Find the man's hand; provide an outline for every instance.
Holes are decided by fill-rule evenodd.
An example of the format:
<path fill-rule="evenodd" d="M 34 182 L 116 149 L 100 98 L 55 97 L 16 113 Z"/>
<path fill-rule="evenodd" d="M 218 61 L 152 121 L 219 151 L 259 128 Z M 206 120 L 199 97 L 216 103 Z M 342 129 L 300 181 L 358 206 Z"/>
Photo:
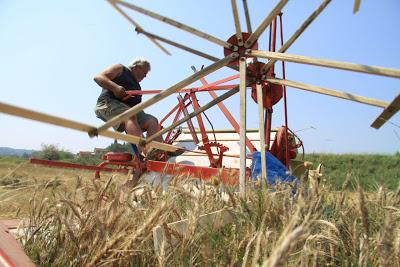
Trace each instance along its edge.
<path fill-rule="evenodd" d="M 118 86 L 118 89 L 113 91 L 114 94 L 116 98 L 121 99 L 119 100 L 124 100 L 124 98 L 126 98 L 128 96 L 125 90 L 124 91 L 124 87 L 120 86 L 119 88 Z"/>

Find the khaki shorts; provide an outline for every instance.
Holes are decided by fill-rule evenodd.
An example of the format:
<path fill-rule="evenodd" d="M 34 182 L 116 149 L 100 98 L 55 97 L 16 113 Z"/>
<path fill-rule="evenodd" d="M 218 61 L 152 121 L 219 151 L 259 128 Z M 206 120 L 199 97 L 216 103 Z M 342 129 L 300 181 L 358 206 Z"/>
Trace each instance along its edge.
<path fill-rule="evenodd" d="M 94 111 L 95 111 L 96 116 L 104 121 L 107 121 L 131 108 L 131 107 L 120 101 L 115 99 L 104 99 L 96 104 Z M 158 120 L 155 117 L 142 111 L 141 111 L 135 115 L 138 123 L 141 127 L 147 120 L 152 119 Z M 120 123 L 112 127 L 117 131 L 122 132 L 125 130 L 124 123 Z"/>

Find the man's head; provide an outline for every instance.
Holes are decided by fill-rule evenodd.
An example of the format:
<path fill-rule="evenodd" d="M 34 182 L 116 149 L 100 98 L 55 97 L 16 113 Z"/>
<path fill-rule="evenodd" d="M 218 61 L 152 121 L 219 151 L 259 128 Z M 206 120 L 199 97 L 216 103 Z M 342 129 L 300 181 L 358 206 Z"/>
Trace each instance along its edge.
<path fill-rule="evenodd" d="M 131 71 L 132 74 L 138 82 L 140 82 L 144 79 L 151 68 L 149 61 L 148 61 L 145 59 L 139 58 L 137 58 L 133 60 L 128 66 Z"/>

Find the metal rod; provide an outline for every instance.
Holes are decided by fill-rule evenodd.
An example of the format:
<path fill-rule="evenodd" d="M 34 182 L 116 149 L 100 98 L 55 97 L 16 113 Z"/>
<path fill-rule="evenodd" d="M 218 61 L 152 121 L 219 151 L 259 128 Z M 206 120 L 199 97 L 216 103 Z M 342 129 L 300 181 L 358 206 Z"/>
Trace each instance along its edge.
<path fill-rule="evenodd" d="M 246 132 L 246 57 L 241 57 L 239 61 L 240 77 L 240 166 L 239 187 L 239 191 L 244 198 L 245 195 L 245 190 L 246 168 L 246 146 L 245 142 Z"/>
<path fill-rule="evenodd" d="M 180 125 L 190 119 L 194 117 L 198 114 L 214 106 L 221 101 L 222 101 L 230 97 L 235 94 L 239 91 L 238 87 L 235 88 L 223 94 L 216 99 L 213 100 L 193 112 L 187 116 L 167 127 L 156 133 L 145 140 L 147 144 L 148 143 L 153 142 L 154 139 L 160 136 L 161 136 L 168 131 Z"/>
<path fill-rule="evenodd" d="M 239 135 L 240 132 L 240 127 L 232 115 L 226 107 L 222 102 L 220 102 L 217 104 L 219 108 L 223 113 L 232 126 Z M 252 154 L 256 149 L 252 143 L 249 138 L 246 137 L 246 145 L 249 149 Z M 210 96 L 214 99 L 215 99 L 218 97 L 216 93 L 213 91 L 209 91 Z M 200 79 L 200 80 L 203 85 L 204 86 L 208 85 L 207 81 L 203 78 Z M 195 67 L 193 65 L 192 67 L 193 71 L 197 71 Z"/>
<path fill-rule="evenodd" d="M 241 46 L 243 45 L 243 41 L 242 32 L 239 19 L 237 7 L 236 0 L 231 0 L 231 3 L 234 20 L 235 27 L 237 40 L 238 41 L 238 45 Z"/>
<path fill-rule="evenodd" d="M 246 21 L 247 29 L 248 33 L 252 34 L 252 30 L 250 18 L 249 11 L 247 3 L 247 0 L 243 0 L 242 3 L 243 1 L 243 5 Z"/>
<path fill-rule="evenodd" d="M 289 0 L 280 0 L 279 2 L 274 8 L 268 15 L 261 23 L 255 31 L 255 32 L 251 34 L 247 41 L 245 42 L 245 46 L 246 48 L 250 48 L 259 37 L 270 24 L 274 18 L 278 15 Z"/>
<path fill-rule="evenodd" d="M 352 71 L 389 77 L 400 78 L 400 69 L 395 69 L 387 68 L 376 66 L 372 66 L 338 61 L 321 59 L 302 56 L 290 54 L 273 52 L 256 50 L 248 50 L 246 53 L 247 55 L 271 59 L 280 60 L 288 62 L 293 62 L 303 64 L 312 65 L 330 68 Z"/>
<path fill-rule="evenodd" d="M 116 10 L 132 24 L 134 25 L 136 29 L 142 29 L 141 26 L 130 17 L 114 3 L 115 2 L 111 0 L 107 0 Z M 158 42 L 153 38 L 150 36 L 145 36 L 148 38 L 158 47 L 164 52 L 168 55 L 171 55 L 171 53 Z"/>
<path fill-rule="evenodd" d="M 337 91 L 330 89 L 312 85 L 292 81 L 288 80 L 284 80 L 276 78 L 267 78 L 266 81 L 275 84 L 283 85 L 304 90 L 321 94 L 335 97 L 344 99 L 361 103 L 378 107 L 385 108 L 388 106 L 388 102 L 377 100 L 355 95 L 349 93 Z"/>
<path fill-rule="evenodd" d="M 324 0 L 321 4 L 304 22 L 289 39 L 285 43 L 279 50 L 278 52 L 282 53 L 286 52 L 286 51 L 297 39 L 305 30 L 328 5 L 331 1 L 332 0 Z M 269 60 L 263 68 L 261 72 L 266 73 L 269 69 L 275 62 L 277 60 Z"/>
<path fill-rule="evenodd" d="M 262 87 L 260 83 L 261 82 L 257 82 L 256 86 L 258 105 L 259 125 L 260 142 L 261 162 L 261 171 L 262 169 L 261 176 L 261 184 L 262 184 L 267 181 L 267 164 L 266 159 L 265 138 L 264 117 L 263 96 Z"/>
<path fill-rule="evenodd" d="M 221 68 L 227 64 L 234 59 L 238 57 L 238 53 L 233 53 L 228 56 L 196 73 L 181 81 L 160 93 L 156 95 L 144 102 L 138 104 L 134 106 L 128 110 L 118 115 L 111 119 L 101 126 L 94 131 L 89 132 L 89 135 L 92 136 L 96 135 L 96 132 L 99 133 L 121 122 L 126 120 L 146 108 L 156 103 L 172 94 L 180 89 L 209 74 Z"/>
<path fill-rule="evenodd" d="M 237 46 L 235 46 L 231 44 L 220 39 L 203 32 L 179 22 L 151 11 L 145 9 L 124 1 L 118 0 L 116 0 L 116 4 L 117 3 L 131 9 L 160 21 L 171 25 L 185 31 L 198 36 L 212 42 L 232 50 L 236 51 L 238 50 Z"/>

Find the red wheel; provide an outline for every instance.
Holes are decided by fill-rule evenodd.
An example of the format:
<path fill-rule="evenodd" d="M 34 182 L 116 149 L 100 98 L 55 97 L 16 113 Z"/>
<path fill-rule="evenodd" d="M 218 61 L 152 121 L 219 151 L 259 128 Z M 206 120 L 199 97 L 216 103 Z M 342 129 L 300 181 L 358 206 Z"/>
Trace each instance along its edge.
<path fill-rule="evenodd" d="M 248 48 L 246 48 L 245 49 L 244 44 L 250 36 L 250 34 L 245 32 L 242 32 L 243 44 L 244 45 L 238 46 L 238 42 L 236 34 L 232 35 L 227 41 L 229 43 L 238 47 L 239 48 L 238 51 L 234 51 L 230 49 L 224 47 L 224 55 L 225 57 L 235 52 L 239 53 L 242 56 Z M 250 49 L 258 50 L 258 45 L 257 40 Z M 236 60 L 231 62 L 232 66 L 233 65 L 239 66 L 239 58 Z"/>

